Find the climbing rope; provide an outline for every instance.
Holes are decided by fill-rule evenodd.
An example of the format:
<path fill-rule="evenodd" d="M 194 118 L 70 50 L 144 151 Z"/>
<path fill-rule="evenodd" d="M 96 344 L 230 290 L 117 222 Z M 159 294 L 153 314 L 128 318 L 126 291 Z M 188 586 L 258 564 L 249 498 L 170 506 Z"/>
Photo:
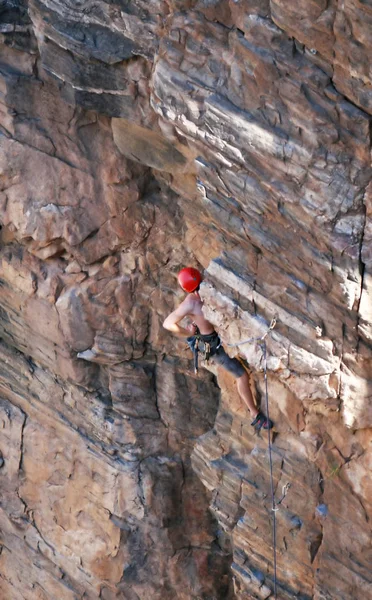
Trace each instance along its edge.
<path fill-rule="evenodd" d="M 291 484 L 287 483 L 282 490 L 282 496 L 277 503 L 275 499 L 275 495 L 273 473 L 272 448 L 270 429 L 268 429 L 268 448 L 269 462 L 270 478 L 271 500 L 272 505 L 271 508 L 273 515 L 273 572 L 274 594 L 274 600 L 277 600 L 277 543 L 276 520 L 276 512 L 278 511 L 278 507 L 284 499 Z M 268 422 L 270 417 L 269 412 L 268 380 L 267 375 L 267 351 L 266 338 L 274 328 L 276 325 L 276 318 L 274 317 L 265 333 L 262 336 L 250 338 L 234 344 L 226 344 L 230 347 L 240 346 L 249 343 L 258 342 L 262 350 L 263 356 L 263 363 L 265 390 L 265 395 L 266 415 Z"/>
<path fill-rule="evenodd" d="M 276 532 L 276 513 L 278 509 L 275 500 L 275 494 L 273 476 L 272 449 L 270 430 L 268 428 L 268 451 L 269 457 L 270 479 L 271 495 L 273 518 L 273 526 L 272 530 L 273 534 L 273 570 L 274 592 L 274 600 L 277 600 L 277 552 L 276 545 L 277 547 Z M 268 421 L 270 417 L 269 412 L 268 381 L 267 376 L 267 352 L 266 341 L 264 338 L 261 344 L 263 353 L 264 371 L 265 393 L 266 414 Z"/>

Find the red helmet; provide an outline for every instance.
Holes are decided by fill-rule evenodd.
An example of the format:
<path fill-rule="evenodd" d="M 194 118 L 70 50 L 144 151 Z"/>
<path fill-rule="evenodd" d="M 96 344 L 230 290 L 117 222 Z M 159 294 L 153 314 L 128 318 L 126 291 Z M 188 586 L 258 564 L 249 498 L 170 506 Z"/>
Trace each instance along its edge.
<path fill-rule="evenodd" d="M 190 293 L 194 292 L 199 286 L 202 281 L 202 277 L 200 272 L 196 269 L 191 267 L 186 267 L 181 270 L 178 275 L 178 281 L 183 290 Z"/>

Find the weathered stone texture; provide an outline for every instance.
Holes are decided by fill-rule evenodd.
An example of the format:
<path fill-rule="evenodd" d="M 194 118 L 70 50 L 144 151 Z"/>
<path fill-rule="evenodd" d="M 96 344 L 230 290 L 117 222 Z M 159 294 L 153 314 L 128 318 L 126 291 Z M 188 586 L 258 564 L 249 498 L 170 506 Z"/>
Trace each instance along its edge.
<path fill-rule="evenodd" d="M 239 400 L 231 376 L 213 366 L 194 377 L 184 343 L 169 336 L 161 323 L 182 297 L 175 280 L 180 266 L 196 264 L 206 272 L 201 291 L 207 318 L 215 325 L 228 351 L 248 362 L 258 402 L 264 403 L 263 349 L 258 343 L 238 343 L 264 334 L 274 315 L 278 322 L 267 340 L 270 411 L 276 427 L 272 437 L 274 489 L 280 503 L 277 515 L 278 599 L 363 600 L 372 597 L 371 548 L 372 298 L 370 5 L 363 1 L 143 0 L 14 0 L 0 3 L 0 423 L 0 596 L 7 600 L 121 599 L 126 600 L 245 600 L 273 598 L 272 514 L 266 436 L 254 436 L 246 409 Z"/>

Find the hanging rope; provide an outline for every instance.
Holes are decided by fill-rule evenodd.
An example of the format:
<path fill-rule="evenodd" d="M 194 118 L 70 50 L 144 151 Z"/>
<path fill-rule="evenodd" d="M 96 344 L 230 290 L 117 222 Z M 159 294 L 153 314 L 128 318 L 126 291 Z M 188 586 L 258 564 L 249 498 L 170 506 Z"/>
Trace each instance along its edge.
<path fill-rule="evenodd" d="M 271 500 L 272 505 L 271 508 L 273 515 L 273 525 L 272 529 L 273 533 L 273 572 L 274 594 L 274 600 L 277 600 L 277 544 L 276 521 L 276 513 L 279 506 L 287 494 L 290 484 L 288 483 L 283 487 L 281 499 L 277 502 L 275 500 L 275 495 L 273 473 L 272 450 L 271 438 L 270 433 L 270 429 L 268 429 L 268 448 L 269 462 L 270 478 Z M 269 421 L 269 409 L 268 382 L 267 373 L 267 351 L 266 338 L 274 328 L 276 325 L 276 319 L 274 316 L 267 330 L 262 336 L 250 338 L 234 344 L 225 344 L 230 347 L 234 347 L 249 343 L 258 342 L 262 350 L 263 356 L 264 383 L 265 385 L 265 394 L 266 416 Z"/>
<path fill-rule="evenodd" d="M 273 476 L 272 447 L 271 440 L 270 429 L 267 430 L 268 436 L 268 449 L 269 459 L 270 477 L 271 495 L 273 518 L 273 525 L 272 529 L 273 535 L 273 569 L 274 591 L 274 600 L 277 600 L 277 552 L 276 545 L 277 547 L 276 532 L 276 512 L 278 509 L 276 505 Z M 266 341 L 264 338 L 261 344 L 263 353 L 264 371 L 265 393 L 266 415 L 268 420 L 270 418 L 269 413 L 268 383 L 267 374 L 267 352 Z"/>

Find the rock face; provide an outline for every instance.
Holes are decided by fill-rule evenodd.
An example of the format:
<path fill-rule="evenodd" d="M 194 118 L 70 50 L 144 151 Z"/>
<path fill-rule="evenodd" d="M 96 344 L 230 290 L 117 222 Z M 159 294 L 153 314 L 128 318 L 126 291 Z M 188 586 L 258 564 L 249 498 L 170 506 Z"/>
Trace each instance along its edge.
<path fill-rule="evenodd" d="M 246 340 L 264 335 L 274 315 L 278 324 L 266 339 L 270 413 L 275 423 L 272 451 L 277 531 L 277 597 L 283 600 L 365 600 L 372 597 L 371 552 L 372 376 L 372 337 L 371 30 L 372 11 L 367 1 L 147 0 L 7 0 L 0 2 L 0 285 L 0 481 L 0 596 L 7 600 L 114 600 L 171 600 L 274 599 L 273 530 L 267 436 L 253 434 L 248 413 L 240 401 L 232 377 L 212 365 L 194 377 L 184 345 L 162 329 L 162 321 L 183 297 L 175 282 L 179 267 L 192 263 L 206 272 L 201 290 L 207 318 L 214 324 L 231 356 L 237 354 L 249 364 L 258 402 L 265 400 L 263 346 Z"/>

